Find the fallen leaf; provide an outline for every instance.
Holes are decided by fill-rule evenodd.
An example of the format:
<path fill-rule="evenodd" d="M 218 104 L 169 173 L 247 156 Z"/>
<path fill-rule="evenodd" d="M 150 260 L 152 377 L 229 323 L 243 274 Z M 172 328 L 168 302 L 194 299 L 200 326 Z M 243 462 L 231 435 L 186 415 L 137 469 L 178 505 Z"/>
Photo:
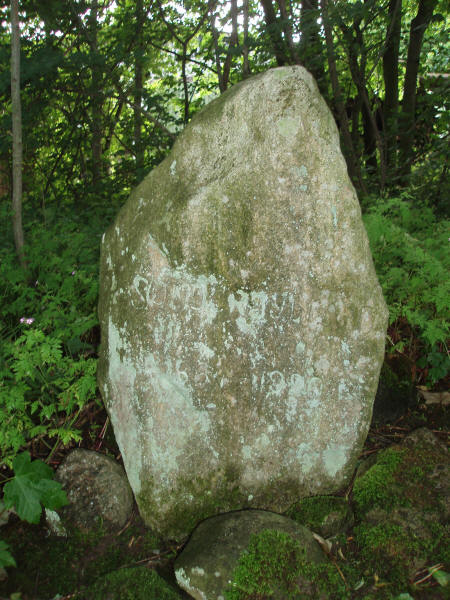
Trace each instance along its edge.
<path fill-rule="evenodd" d="M 313 536 L 322 548 L 327 555 L 330 554 L 332 547 L 332 542 L 328 540 L 326 540 L 319 535 L 313 532 Z"/>
<path fill-rule="evenodd" d="M 450 403 L 450 392 L 430 392 L 425 389 L 417 387 L 419 393 L 425 401 L 425 404 L 429 405 L 432 404 L 440 404 L 443 406 L 448 406 Z"/>

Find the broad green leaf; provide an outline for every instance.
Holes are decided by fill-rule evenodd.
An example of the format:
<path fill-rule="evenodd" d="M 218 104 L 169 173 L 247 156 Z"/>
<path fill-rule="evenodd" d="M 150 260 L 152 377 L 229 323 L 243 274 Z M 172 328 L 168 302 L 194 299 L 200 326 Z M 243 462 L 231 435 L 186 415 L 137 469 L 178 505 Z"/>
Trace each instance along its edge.
<path fill-rule="evenodd" d="M 5 484 L 4 489 L 4 502 L 6 507 L 10 508 L 14 506 L 17 513 L 20 518 L 31 523 L 38 523 L 41 515 L 41 505 L 39 499 L 39 495 L 34 488 L 32 480 L 26 475 L 24 476 L 17 476 L 11 481 Z"/>
<path fill-rule="evenodd" d="M 14 506 L 19 517 L 31 523 L 38 523 L 41 515 L 41 504 L 48 508 L 54 510 L 68 503 L 67 498 L 59 483 L 52 480 L 53 472 L 51 468 L 40 460 L 31 461 L 29 452 L 24 452 L 13 459 L 14 478 L 4 485 L 4 503 L 7 508 Z"/>
<path fill-rule="evenodd" d="M 40 502 L 47 508 L 51 510 L 55 510 L 69 503 L 65 492 L 62 488 L 60 483 L 56 481 L 48 479 L 42 479 L 36 484 L 36 488 L 40 493 Z"/>
<path fill-rule="evenodd" d="M 14 459 L 13 466 L 15 476 L 27 476 L 36 480 L 43 479 L 51 479 L 53 476 L 53 470 L 41 460 L 35 460 L 31 463 L 31 455 L 27 452 L 23 452 Z"/>
<path fill-rule="evenodd" d="M 432 575 L 441 586 L 445 587 L 450 581 L 450 574 L 442 570 L 439 569 L 431 572 Z"/>

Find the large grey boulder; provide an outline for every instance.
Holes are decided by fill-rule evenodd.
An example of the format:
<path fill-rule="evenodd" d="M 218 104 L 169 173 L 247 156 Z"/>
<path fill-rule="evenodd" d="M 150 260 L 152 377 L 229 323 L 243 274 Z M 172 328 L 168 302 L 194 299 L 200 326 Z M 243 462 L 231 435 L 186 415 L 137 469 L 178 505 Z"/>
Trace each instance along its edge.
<path fill-rule="evenodd" d="M 387 310 L 375 272 L 358 202 L 341 153 L 336 125 L 311 75 L 299 66 L 271 70 L 234 86 L 196 115 L 175 144 L 169 156 L 137 187 L 102 240 L 99 312 L 102 336 L 99 369 L 99 383 L 143 520 L 167 537 L 183 538 L 202 517 L 248 506 L 283 512 L 300 496 L 331 493 L 348 482 L 367 433 L 384 350 Z"/>

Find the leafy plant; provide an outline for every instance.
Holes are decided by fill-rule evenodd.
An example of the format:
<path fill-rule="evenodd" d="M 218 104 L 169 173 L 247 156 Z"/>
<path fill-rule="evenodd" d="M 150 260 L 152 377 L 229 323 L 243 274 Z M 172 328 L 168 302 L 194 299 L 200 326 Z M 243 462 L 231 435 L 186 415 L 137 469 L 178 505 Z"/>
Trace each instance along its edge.
<path fill-rule="evenodd" d="M 11 466 L 13 458 L 27 442 L 39 436 L 51 451 L 59 445 L 81 440 L 76 424 L 77 419 L 84 407 L 97 399 L 96 372 L 97 315 L 96 308 L 98 289 L 97 279 L 99 238 L 97 231 L 104 223 L 94 220 L 88 225 L 72 220 L 58 220 L 51 226 L 34 225 L 28 236 L 27 260 L 29 264 L 29 272 L 26 276 L 17 266 L 7 243 L 0 250 L 0 343 L 0 445 L 1 461 Z"/>
<path fill-rule="evenodd" d="M 14 507 L 15 511 L 20 518 L 30 523 L 38 523 L 42 512 L 42 507 L 55 510 L 69 503 L 67 497 L 59 482 L 53 481 L 53 470 L 41 460 L 32 461 L 29 452 L 23 452 L 15 457 L 12 463 L 14 475 L 4 486 L 3 504 L 6 509 L 10 509 Z M 8 545 L 0 540 L 0 567 L 11 566 L 16 566 L 14 559 L 9 552 Z"/>
<path fill-rule="evenodd" d="M 422 381 L 432 385 L 445 378 L 450 370 L 450 358 L 448 344 L 450 333 L 450 281 L 448 274 L 450 267 L 450 259 L 448 235 L 449 225 L 447 221 L 437 222 L 431 209 L 423 204 L 412 204 L 407 196 L 379 201 L 369 208 L 364 219 L 370 242 L 376 268 L 389 308 L 388 354 L 404 357 L 409 363 L 411 380 Z"/>
<path fill-rule="evenodd" d="M 13 557 L 9 551 L 9 546 L 7 543 L 0 539 L 0 569 L 5 567 L 12 566 L 17 566 L 15 561 Z"/>

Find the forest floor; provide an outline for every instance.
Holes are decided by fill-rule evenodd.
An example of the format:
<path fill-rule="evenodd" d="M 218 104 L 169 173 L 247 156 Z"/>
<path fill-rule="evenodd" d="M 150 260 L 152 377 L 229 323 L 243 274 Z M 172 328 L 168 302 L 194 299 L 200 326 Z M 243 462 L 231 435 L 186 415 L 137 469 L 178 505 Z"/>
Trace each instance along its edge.
<path fill-rule="evenodd" d="M 135 508 L 132 517 L 119 533 L 106 535 L 102 532 L 85 535 L 77 534 L 67 539 L 50 537 L 43 518 L 40 525 L 30 525 L 12 516 L 8 524 L 1 529 L 1 536 L 10 546 L 18 567 L 8 569 L 8 578 L 0 583 L 0 600 L 67 600 L 78 597 L 76 592 L 85 589 L 99 578 L 113 571 L 127 567 L 143 566 L 155 569 L 182 598 L 190 598 L 176 586 L 173 571 L 173 562 L 183 545 L 164 544 L 144 525 Z M 362 454 L 361 460 L 402 441 L 412 431 L 421 427 L 429 428 L 443 443 L 448 444 L 450 428 L 450 407 L 437 403 L 426 403 L 422 401 L 407 409 L 394 422 L 382 424 L 372 423 Z M 120 456 L 105 409 L 92 403 L 79 418 L 78 427 L 83 433 L 83 442 L 78 446 L 106 453 L 120 461 Z M 413 600 L 449 598 L 450 584 L 444 587 L 426 572 L 418 572 L 414 581 L 414 595 L 401 594 L 394 597 Z M 350 598 L 393 598 L 383 590 L 382 573 L 377 573 L 369 595 L 362 595 L 357 591 L 351 592 Z M 46 449 L 36 439 L 29 449 L 35 459 L 43 457 Z M 62 448 L 54 453 L 52 466 L 57 467 L 70 449 Z M 344 552 L 358 552 L 352 545 L 353 535 L 351 529 L 347 533 L 347 547 Z M 341 495 L 347 494 L 349 490 L 342 490 Z"/>

